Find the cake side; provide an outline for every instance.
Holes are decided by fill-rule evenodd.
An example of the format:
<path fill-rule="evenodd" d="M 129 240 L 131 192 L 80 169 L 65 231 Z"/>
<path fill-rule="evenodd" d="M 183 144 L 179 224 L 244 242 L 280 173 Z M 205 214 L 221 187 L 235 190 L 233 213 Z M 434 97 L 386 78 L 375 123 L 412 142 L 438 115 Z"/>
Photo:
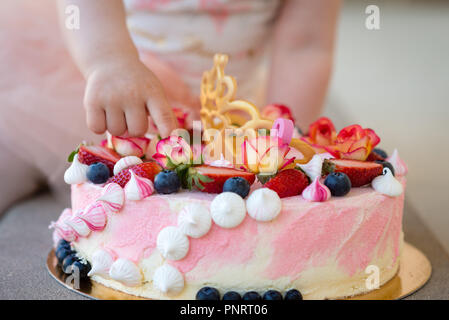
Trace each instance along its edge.
<path fill-rule="evenodd" d="M 196 192 L 182 192 L 171 195 L 154 195 L 141 201 L 126 200 L 121 212 L 109 214 L 107 225 L 103 231 L 90 234 L 87 238 L 81 237 L 73 243 L 77 252 L 89 261 L 97 250 L 104 249 L 117 258 L 131 259 L 139 268 L 143 276 L 142 286 L 130 287 L 104 276 L 94 275 L 93 279 L 107 286 L 138 296 L 159 299 L 193 299 L 197 291 L 206 285 L 212 286 L 222 292 L 233 290 L 242 293 L 253 290 L 258 292 L 274 289 L 284 292 L 292 288 L 298 288 L 306 299 L 332 299 L 359 294 L 369 291 L 365 283 L 370 273 L 364 273 L 368 265 L 378 266 L 380 273 L 380 285 L 393 277 L 397 271 L 402 243 L 402 226 L 403 196 L 393 198 L 381 194 L 370 188 L 353 188 L 345 198 L 333 198 L 326 202 L 310 203 L 299 197 L 283 198 L 281 212 L 274 222 L 261 223 L 247 216 L 237 228 L 225 229 L 213 224 L 206 236 L 190 240 L 189 252 L 182 260 L 172 261 L 164 259 L 155 246 L 158 233 L 167 226 L 176 226 L 179 212 L 189 203 L 196 202 L 208 207 L 215 195 Z M 165 263 L 173 265 L 184 275 L 185 287 L 179 295 L 165 295 L 152 284 L 154 271 Z M 101 193 L 101 188 L 91 184 L 72 186 L 72 206 L 75 211 L 92 203 Z M 405 185 L 405 178 L 400 178 L 401 182 Z"/>

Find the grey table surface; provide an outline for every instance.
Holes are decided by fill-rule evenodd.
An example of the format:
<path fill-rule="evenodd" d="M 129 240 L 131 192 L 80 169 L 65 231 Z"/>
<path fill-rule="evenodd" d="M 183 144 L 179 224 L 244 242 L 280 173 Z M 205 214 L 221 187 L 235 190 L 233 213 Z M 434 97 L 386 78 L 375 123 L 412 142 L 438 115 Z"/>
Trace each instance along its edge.
<path fill-rule="evenodd" d="M 48 194 L 40 194 L 13 207 L 0 218 L 0 299 L 87 299 L 59 285 L 48 273 L 45 264 L 46 258 L 51 246 L 51 233 L 47 228 L 50 221 L 56 219 L 63 208 Z M 405 240 L 424 252 L 431 262 L 433 270 L 431 278 L 425 286 L 405 299 L 449 299 L 449 257 L 435 238 L 423 224 L 413 208 L 406 203 L 404 217 L 404 226 Z"/>

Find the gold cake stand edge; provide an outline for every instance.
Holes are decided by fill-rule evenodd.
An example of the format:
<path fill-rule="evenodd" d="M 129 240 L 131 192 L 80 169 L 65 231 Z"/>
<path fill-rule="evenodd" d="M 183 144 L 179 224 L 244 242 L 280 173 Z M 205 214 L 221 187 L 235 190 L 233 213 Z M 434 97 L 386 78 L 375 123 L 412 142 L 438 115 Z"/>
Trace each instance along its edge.
<path fill-rule="evenodd" d="M 403 249 L 398 272 L 394 277 L 379 288 L 368 293 L 346 298 L 345 300 L 391 300 L 402 299 L 412 294 L 424 286 L 430 278 L 432 270 L 430 262 L 426 256 L 419 250 L 410 244 L 405 242 Z M 58 265 L 53 248 L 48 254 L 46 264 L 49 274 L 59 283 L 68 289 L 90 299 L 111 300 L 142 300 L 143 298 L 121 292 L 107 287 L 97 282 L 88 280 L 86 281 L 80 281 L 78 290 L 75 285 L 77 283 L 73 281 L 68 281 L 68 276 L 64 274 Z"/>

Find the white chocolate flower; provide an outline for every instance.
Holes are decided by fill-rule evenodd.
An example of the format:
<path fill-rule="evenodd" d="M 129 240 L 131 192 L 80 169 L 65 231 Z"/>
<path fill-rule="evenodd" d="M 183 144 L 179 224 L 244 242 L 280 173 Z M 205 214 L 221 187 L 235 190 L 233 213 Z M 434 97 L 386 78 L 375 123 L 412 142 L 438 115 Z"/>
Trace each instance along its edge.
<path fill-rule="evenodd" d="M 270 221 L 276 218 L 279 214 L 281 210 L 282 203 L 280 198 L 276 192 L 268 188 L 262 188 L 254 191 L 250 194 L 246 202 L 246 206 L 249 214 L 254 220 L 265 222 Z"/>
<path fill-rule="evenodd" d="M 244 219 L 246 215 L 246 209 L 244 200 L 240 196 L 235 193 L 231 192 L 224 192 L 217 195 L 211 203 L 210 208 L 211 216 L 214 222 L 219 226 L 225 228 L 233 228 L 239 225 Z"/>
<path fill-rule="evenodd" d="M 178 218 L 178 226 L 183 233 L 193 238 L 199 238 L 206 234 L 210 230 L 211 226 L 211 218 L 210 214 L 209 209 L 202 205 L 198 203 L 190 203 L 185 206 L 180 212 Z"/>

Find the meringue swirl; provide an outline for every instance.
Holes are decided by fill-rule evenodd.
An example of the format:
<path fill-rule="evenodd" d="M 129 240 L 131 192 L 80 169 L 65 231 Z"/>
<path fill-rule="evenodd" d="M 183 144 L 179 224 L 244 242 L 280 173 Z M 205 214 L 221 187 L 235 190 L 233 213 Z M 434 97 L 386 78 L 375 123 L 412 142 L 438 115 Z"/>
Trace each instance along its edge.
<path fill-rule="evenodd" d="M 385 167 L 383 170 L 383 175 L 376 177 L 372 182 L 372 187 L 378 192 L 391 197 L 397 197 L 403 193 L 403 187 L 401 183 L 395 178 L 389 168 Z"/>
<path fill-rule="evenodd" d="M 114 165 L 114 169 L 113 171 L 114 175 L 118 174 L 121 171 L 135 165 L 143 163 L 143 162 L 139 157 L 135 156 L 127 156 L 122 158 Z"/>
<path fill-rule="evenodd" d="M 282 203 L 280 198 L 278 194 L 274 191 L 268 188 L 262 188 L 254 191 L 250 194 L 246 202 L 246 205 L 248 213 L 252 218 L 258 221 L 265 222 L 271 221 L 277 217 L 281 211 Z"/>
<path fill-rule="evenodd" d="M 322 169 L 323 159 L 320 155 L 316 154 L 315 154 L 309 162 L 305 164 L 297 164 L 306 174 L 313 182 L 317 177 L 321 177 Z"/>
<path fill-rule="evenodd" d="M 131 169 L 130 171 L 131 177 L 127 184 L 126 184 L 124 189 L 127 200 L 141 200 L 151 195 L 154 191 L 154 187 L 153 182 L 149 179 L 137 176 Z"/>
<path fill-rule="evenodd" d="M 404 161 L 399 157 L 399 154 L 397 149 L 394 149 L 394 151 L 392 155 L 385 160 L 389 162 L 392 164 L 392 165 L 397 176 L 405 176 L 408 172 L 408 168 Z"/>
<path fill-rule="evenodd" d="M 124 203 L 124 190 L 119 184 L 115 183 L 109 183 L 103 187 L 101 195 L 97 200 L 97 201 L 101 202 L 105 209 L 112 212 L 116 212 L 120 211 Z"/>
<path fill-rule="evenodd" d="M 170 295 L 175 295 L 179 293 L 183 290 L 184 286 L 184 279 L 182 273 L 176 268 L 168 264 L 164 264 L 156 269 L 153 276 L 153 283 L 155 287 L 165 294 Z"/>
<path fill-rule="evenodd" d="M 312 202 L 319 202 L 326 201 L 331 197 L 331 193 L 327 186 L 326 186 L 320 182 L 320 178 L 316 177 L 311 184 L 304 189 L 302 193 L 302 197 L 306 200 Z"/>
<path fill-rule="evenodd" d="M 70 184 L 80 184 L 87 181 L 87 174 L 88 166 L 79 162 L 78 158 L 78 154 L 77 153 L 74 157 L 72 162 L 69 168 L 65 171 L 64 175 L 64 179 L 65 183 Z"/>

